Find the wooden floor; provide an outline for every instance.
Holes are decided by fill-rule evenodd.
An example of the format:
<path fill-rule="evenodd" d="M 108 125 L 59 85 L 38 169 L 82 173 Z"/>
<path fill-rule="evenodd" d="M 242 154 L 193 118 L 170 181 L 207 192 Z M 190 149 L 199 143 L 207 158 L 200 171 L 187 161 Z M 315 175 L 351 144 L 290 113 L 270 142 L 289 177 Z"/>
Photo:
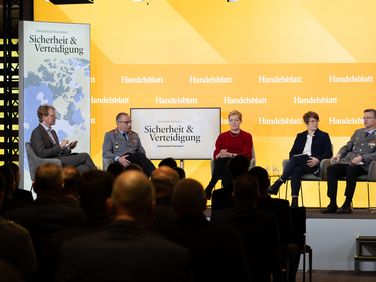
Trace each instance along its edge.
<path fill-rule="evenodd" d="M 312 282 L 368 282 L 376 282 L 376 272 L 361 272 L 360 274 L 356 274 L 352 271 L 328 271 L 314 270 L 312 273 Z M 302 276 L 302 271 L 298 271 L 296 282 L 300 282 L 303 281 Z M 309 276 L 307 272 L 304 281 L 309 282 Z"/>

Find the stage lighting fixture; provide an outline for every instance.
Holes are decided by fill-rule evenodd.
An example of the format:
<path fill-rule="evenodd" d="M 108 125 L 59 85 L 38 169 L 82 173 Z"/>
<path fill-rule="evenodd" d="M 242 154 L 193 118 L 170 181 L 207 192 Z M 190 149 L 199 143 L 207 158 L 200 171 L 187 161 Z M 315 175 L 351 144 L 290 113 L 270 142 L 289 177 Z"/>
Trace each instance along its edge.
<path fill-rule="evenodd" d="M 147 4 L 148 5 L 153 1 L 151 0 L 130 0 L 133 2 L 143 2 Z"/>
<path fill-rule="evenodd" d="M 56 5 L 67 4 L 94 4 L 94 0 L 48 0 L 52 3 Z"/>

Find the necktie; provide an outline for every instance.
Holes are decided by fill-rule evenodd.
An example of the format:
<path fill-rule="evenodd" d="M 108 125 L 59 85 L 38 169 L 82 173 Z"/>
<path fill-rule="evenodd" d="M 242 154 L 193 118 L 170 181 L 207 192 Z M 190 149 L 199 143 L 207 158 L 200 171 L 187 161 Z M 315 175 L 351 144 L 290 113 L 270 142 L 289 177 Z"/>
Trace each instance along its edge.
<path fill-rule="evenodd" d="M 47 132 L 53 144 L 56 144 L 56 142 L 52 133 L 52 130 L 50 129 L 48 129 Z"/>
<path fill-rule="evenodd" d="M 367 130 L 365 133 L 365 137 L 366 137 L 370 134 L 369 133 Z"/>
<path fill-rule="evenodd" d="M 122 134 L 127 141 L 128 139 L 128 137 L 126 133 L 122 133 Z"/>

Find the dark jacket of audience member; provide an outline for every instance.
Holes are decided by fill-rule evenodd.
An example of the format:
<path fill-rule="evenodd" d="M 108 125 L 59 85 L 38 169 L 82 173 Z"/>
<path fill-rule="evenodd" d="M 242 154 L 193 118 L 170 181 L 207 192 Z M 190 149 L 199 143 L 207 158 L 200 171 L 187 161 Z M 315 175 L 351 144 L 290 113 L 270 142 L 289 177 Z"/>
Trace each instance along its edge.
<path fill-rule="evenodd" d="M 286 200 L 277 198 L 273 198 L 267 193 L 267 189 L 270 185 L 270 181 L 268 173 L 264 168 L 257 166 L 249 170 L 249 174 L 253 176 L 258 180 L 259 184 L 260 197 L 258 199 L 257 208 L 273 214 L 278 218 L 278 222 L 280 237 L 280 243 L 286 246 L 290 243 L 291 227 L 290 213 L 289 202 Z"/>
<path fill-rule="evenodd" d="M 37 198 L 32 205 L 9 211 L 6 215 L 7 218 L 15 221 L 28 229 L 30 233 L 36 252 L 40 273 L 38 274 L 44 276 L 45 267 L 44 269 L 45 262 L 43 261 L 47 242 L 52 234 L 58 231 L 71 226 L 83 224 L 84 218 L 81 208 L 69 206 L 61 202 L 61 191 L 63 183 L 63 175 L 62 168 L 54 164 L 44 164 L 37 168 L 35 177 L 34 188 Z"/>
<path fill-rule="evenodd" d="M 22 273 L 26 275 L 36 271 L 37 267 L 36 257 L 29 232 L 23 227 L 14 222 L 8 220 L 4 218 L 0 215 L 0 258 L 6 261 L 11 264 Z M 5 193 L 5 183 L 3 174 L 0 171 L 0 206 L 1 208 L 4 199 Z M 4 279 L 3 274 L 0 270 L 0 280 Z"/>
<path fill-rule="evenodd" d="M 3 174 L 5 181 L 4 202 L 0 210 L 0 212 L 3 216 L 7 212 L 11 210 L 19 208 L 31 204 L 33 200 L 30 192 L 18 189 L 19 181 L 19 170 L 17 171 L 18 166 L 12 163 L 8 163 L 0 166 L 0 172 Z"/>
<path fill-rule="evenodd" d="M 85 214 L 86 221 L 85 224 L 64 229 L 55 233 L 51 237 L 46 255 L 49 263 L 49 267 L 52 276 L 54 273 L 61 258 L 60 251 L 61 246 L 64 242 L 76 237 L 101 230 L 109 223 L 109 216 L 107 212 L 106 203 L 107 199 L 111 196 L 113 182 L 114 178 L 111 173 L 98 170 L 92 170 L 82 174 L 79 180 L 78 186 L 81 206 Z"/>
<path fill-rule="evenodd" d="M 270 281 L 272 272 L 279 267 L 279 257 L 278 253 L 279 247 L 279 235 L 277 218 L 271 214 L 256 208 L 256 205 L 259 195 L 258 181 L 253 177 L 247 173 L 238 177 L 234 183 L 234 193 L 235 207 L 231 208 L 213 211 L 211 219 L 213 223 L 228 225 L 237 230 L 241 233 L 246 247 L 246 250 L 252 281 Z"/>
<path fill-rule="evenodd" d="M 206 197 L 203 186 L 197 181 L 192 179 L 185 179 L 178 182 L 174 188 L 172 200 L 173 205 L 179 216 L 178 220 L 166 228 L 164 232 L 166 238 L 185 247 L 191 251 L 193 264 L 194 281 L 200 282 L 235 281 L 249 281 L 250 277 L 243 242 L 239 233 L 229 227 L 212 224 L 205 218 L 204 211 L 206 207 Z"/>
<path fill-rule="evenodd" d="M 99 281 L 103 282 L 110 281 L 148 282 L 153 281 L 173 282 L 178 281 L 190 281 L 189 258 L 188 251 L 174 244 L 150 234 L 145 227 L 151 219 L 154 199 L 153 194 L 153 188 L 150 182 L 143 173 L 136 171 L 128 171 L 119 175 L 115 181 L 111 198 L 107 202 L 112 215 L 113 221 L 108 227 L 101 231 L 88 235 L 78 237 L 66 242 L 62 246 L 62 262 L 57 281 Z"/>

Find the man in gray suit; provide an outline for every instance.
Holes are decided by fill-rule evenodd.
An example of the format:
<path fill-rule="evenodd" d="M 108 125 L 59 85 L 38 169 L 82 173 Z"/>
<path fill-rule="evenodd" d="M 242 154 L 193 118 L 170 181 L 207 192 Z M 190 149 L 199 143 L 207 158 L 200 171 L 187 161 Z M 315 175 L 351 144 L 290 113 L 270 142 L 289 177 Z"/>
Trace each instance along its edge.
<path fill-rule="evenodd" d="M 323 213 L 351 213 L 352 211 L 351 204 L 355 189 L 357 177 L 364 174 L 367 174 L 370 163 L 376 159 L 376 109 L 365 109 L 363 118 L 365 128 L 357 129 L 347 144 L 340 149 L 337 155 L 332 158 L 333 165 L 328 168 L 327 178 L 328 190 L 327 194 L 330 199 L 330 203 L 327 208 L 322 210 Z M 346 176 L 346 188 L 345 192 L 346 200 L 340 209 L 338 209 L 336 198 L 337 193 L 338 179 L 345 176 Z"/>
<path fill-rule="evenodd" d="M 146 175 L 150 176 L 152 171 L 155 170 L 155 167 L 151 161 L 146 157 L 144 148 L 142 146 L 141 141 L 137 133 L 131 131 L 131 121 L 130 116 L 126 113 L 122 112 L 116 115 L 116 123 L 117 127 L 113 130 L 110 131 L 105 134 L 104 141 L 102 148 L 103 158 L 111 159 L 115 162 L 119 163 L 125 167 L 131 163 L 135 163 L 139 165 L 143 170 Z"/>
<path fill-rule="evenodd" d="M 87 153 L 71 153 L 71 150 L 75 148 L 77 144 L 77 141 L 70 142 L 65 139 L 60 143 L 57 134 L 52 128 L 56 121 L 56 111 L 54 107 L 49 105 L 42 105 L 38 107 L 37 113 L 40 124 L 32 131 L 31 138 L 31 145 L 36 155 L 41 158 L 56 158 L 60 160 L 64 166 L 69 165 L 74 166 L 78 169 L 80 173 L 87 171 L 96 169 L 95 165 L 90 157 Z"/>

